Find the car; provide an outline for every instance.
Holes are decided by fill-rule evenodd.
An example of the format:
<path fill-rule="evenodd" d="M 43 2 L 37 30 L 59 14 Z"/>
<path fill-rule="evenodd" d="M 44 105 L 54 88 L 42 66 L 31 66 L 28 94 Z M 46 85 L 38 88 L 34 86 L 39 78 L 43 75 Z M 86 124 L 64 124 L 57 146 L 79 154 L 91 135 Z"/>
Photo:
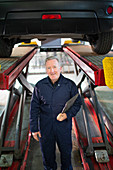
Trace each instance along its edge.
<path fill-rule="evenodd" d="M 56 0 L 49 1 L 39 0 L 0 0 L 0 57 L 9 57 L 12 51 L 14 44 L 22 42 L 29 43 L 32 38 L 37 38 L 42 41 L 50 37 L 57 38 L 71 38 L 76 41 L 80 40 L 83 41 L 88 41 L 91 45 L 92 49 L 95 53 L 103 55 L 109 52 L 111 48 L 113 40 L 113 0 Z"/>

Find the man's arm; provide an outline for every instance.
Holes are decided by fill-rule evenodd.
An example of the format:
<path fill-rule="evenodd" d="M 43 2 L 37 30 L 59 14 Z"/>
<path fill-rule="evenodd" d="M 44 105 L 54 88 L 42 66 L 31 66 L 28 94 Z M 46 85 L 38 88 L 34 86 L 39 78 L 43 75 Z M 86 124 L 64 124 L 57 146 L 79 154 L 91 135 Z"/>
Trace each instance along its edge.
<path fill-rule="evenodd" d="M 39 107 L 40 103 L 39 100 L 39 96 L 38 91 L 36 86 L 35 86 L 32 97 L 31 101 L 30 112 L 30 129 L 35 140 L 36 139 L 38 141 L 39 141 L 38 136 L 41 137 L 41 135 L 38 128 L 38 120 L 40 108 Z"/>

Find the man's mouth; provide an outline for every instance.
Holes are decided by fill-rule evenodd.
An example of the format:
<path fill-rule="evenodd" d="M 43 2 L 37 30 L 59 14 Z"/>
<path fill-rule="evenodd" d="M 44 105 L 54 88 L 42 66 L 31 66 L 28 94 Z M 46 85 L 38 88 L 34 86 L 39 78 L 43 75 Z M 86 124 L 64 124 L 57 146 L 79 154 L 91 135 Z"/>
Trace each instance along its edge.
<path fill-rule="evenodd" d="M 54 75 L 56 74 L 52 74 L 50 75 Z"/>

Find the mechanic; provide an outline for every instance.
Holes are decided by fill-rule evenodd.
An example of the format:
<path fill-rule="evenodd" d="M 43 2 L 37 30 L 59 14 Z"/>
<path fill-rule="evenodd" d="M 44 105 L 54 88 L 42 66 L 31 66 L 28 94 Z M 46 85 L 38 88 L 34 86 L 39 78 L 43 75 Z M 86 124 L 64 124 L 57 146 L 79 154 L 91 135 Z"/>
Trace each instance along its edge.
<path fill-rule="evenodd" d="M 73 81 L 64 77 L 61 73 L 61 69 L 58 58 L 53 56 L 50 57 L 46 58 L 46 71 L 48 75 L 47 77 L 39 81 L 35 86 L 31 101 L 30 114 L 30 127 L 32 134 L 34 138 L 35 139 L 40 142 L 41 149 L 42 153 L 44 169 L 47 170 L 56 170 L 57 168 L 56 157 L 55 153 L 56 147 L 56 142 L 57 144 L 60 152 L 61 160 L 61 170 L 72 170 L 71 158 L 72 144 L 71 129 L 72 131 L 72 117 L 76 116 L 76 115 L 79 110 L 81 106 L 81 99 L 79 94 L 74 104 L 65 112 L 67 113 L 62 113 L 62 110 L 68 100 L 74 96 L 78 93 L 78 91 L 77 87 Z"/>

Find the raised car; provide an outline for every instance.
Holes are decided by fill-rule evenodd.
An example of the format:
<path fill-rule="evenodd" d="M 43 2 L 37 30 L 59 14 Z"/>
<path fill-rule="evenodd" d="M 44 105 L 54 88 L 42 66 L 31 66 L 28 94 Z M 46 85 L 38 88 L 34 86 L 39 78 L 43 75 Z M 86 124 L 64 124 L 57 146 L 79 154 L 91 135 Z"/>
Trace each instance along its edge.
<path fill-rule="evenodd" d="M 21 42 L 30 42 L 30 39 L 37 38 L 41 41 L 49 37 L 60 38 L 71 38 L 76 41 L 79 40 L 88 41 L 91 45 L 93 51 L 98 54 L 105 54 L 109 52 L 111 48 L 113 40 L 113 0 L 56 0 L 49 1 L 45 0 L 0 0 L 0 57 L 9 57 L 12 51 L 14 44 Z"/>

